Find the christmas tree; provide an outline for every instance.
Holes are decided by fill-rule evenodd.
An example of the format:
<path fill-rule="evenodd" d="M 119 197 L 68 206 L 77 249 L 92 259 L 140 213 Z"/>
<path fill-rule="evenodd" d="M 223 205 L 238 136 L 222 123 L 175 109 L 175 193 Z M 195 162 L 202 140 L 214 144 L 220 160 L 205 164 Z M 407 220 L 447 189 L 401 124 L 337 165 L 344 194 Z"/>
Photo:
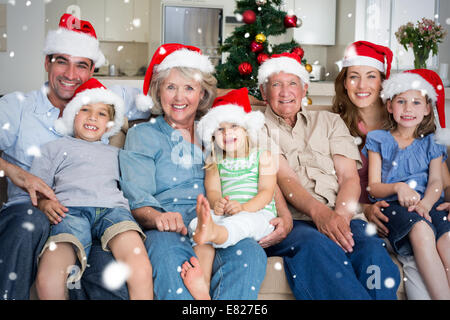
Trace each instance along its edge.
<path fill-rule="evenodd" d="M 237 19 L 243 21 L 243 25 L 236 28 L 230 37 L 228 37 L 220 48 L 220 53 L 229 52 L 229 56 L 226 63 L 220 64 L 216 67 L 216 77 L 218 81 L 218 87 L 226 89 L 234 89 L 243 87 L 247 87 L 252 95 L 261 100 L 261 96 L 257 84 L 257 75 L 259 66 L 273 54 L 278 54 L 284 52 L 292 52 L 298 54 L 309 72 L 311 72 L 311 66 L 306 64 L 306 60 L 303 57 L 304 53 L 299 43 L 293 41 L 272 46 L 268 40 L 268 36 L 276 36 L 284 34 L 288 28 L 301 27 L 301 20 L 294 15 L 280 10 L 283 0 L 237 0 L 235 14 Z"/>

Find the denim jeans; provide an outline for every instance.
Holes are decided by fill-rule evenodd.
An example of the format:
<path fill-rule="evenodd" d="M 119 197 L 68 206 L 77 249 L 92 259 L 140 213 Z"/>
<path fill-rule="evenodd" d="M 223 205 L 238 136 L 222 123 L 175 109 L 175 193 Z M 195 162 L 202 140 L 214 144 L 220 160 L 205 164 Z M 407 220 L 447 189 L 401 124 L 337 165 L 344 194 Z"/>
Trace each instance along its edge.
<path fill-rule="evenodd" d="M 27 202 L 13 205 L 5 208 L 0 211 L 0 295 L 1 299 L 16 300 L 28 300 L 30 289 L 35 279 L 37 268 L 38 257 L 49 235 L 50 225 L 48 218 L 40 211 L 32 206 L 31 202 Z"/>
<path fill-rule="evenodd" d="M 265 252 L 255 240 L 245 239 L 235 245 L 226 249 L 217 249 L 213 267 L 210 292 L 212 299 L 221 300 L 256 300 L 262 282 L 265 276 L 267 258 Z M 178 268 L 191 257 L 195 255 L 189 238 L 173 232 L 160 232 L 156 230 L 148 230 L 144 232 L 147 237 L 145 244 L 148 250 L 153 270 L 155 299 L 162 300 L 189 300 L 194 299 L 184 285 Z M 88 266 L 81 281 L 81 289 L 69 290 L 71 299 L 128 299 L 128 292 L 125 285 L 115 291 L 110 291 L 104 288 L 101 280 L 103 268 L 114 259 L 111 253 L 103 251 L 98 243 L 93 244 L 88 261 Z"/>
<path fill-rule="evenodd" d="M 294 227 L 290 234 L 280 243 L 265 250 L 268 256 L 283 256 L 287 279 L 295 297 L 300 300 L 341 300 L 396 299 L 396 292 L 400 282 L 399 270 L 393 262 L 384 246 L 383 240 L 376 236 L 369 236 L 365 234 L 365 228 L 367 223 L 361 220 L 352 220 L 350 225 L 355 243 L 352 253 L 346 253 L 334 242 L 318 231 L 312 222 L 294 220 Z"/>

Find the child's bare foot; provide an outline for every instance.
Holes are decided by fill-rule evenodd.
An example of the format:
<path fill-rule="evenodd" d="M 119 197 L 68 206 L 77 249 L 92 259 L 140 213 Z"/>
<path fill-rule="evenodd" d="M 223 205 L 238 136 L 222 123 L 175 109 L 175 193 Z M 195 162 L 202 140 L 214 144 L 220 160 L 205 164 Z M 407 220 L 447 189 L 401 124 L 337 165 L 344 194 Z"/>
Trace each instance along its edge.
<path fill-rule="evenodd" d="M 209 289 L 205 281 L 204 275 L 199 262 L 196 257 L 191 257 L 190 261 L 186 261 L 182 266 L 181 272 L 181 276 L 186 287 L 194 298 L 194 299 L 199 300 L 211 300 L 209 293 Z"/>
<path fill-rule="evenodd" d="M 215 225 L 216 225 L 212 219 L 210 211 L 209 203 L 204 196 L 200 194 L 197 199 L 197 217 L 198 221 L 196 229 L 193 235 L 193 239 L 195 243 L 200 245 L 209 242 L 213 242 L 215 235 Z"/>

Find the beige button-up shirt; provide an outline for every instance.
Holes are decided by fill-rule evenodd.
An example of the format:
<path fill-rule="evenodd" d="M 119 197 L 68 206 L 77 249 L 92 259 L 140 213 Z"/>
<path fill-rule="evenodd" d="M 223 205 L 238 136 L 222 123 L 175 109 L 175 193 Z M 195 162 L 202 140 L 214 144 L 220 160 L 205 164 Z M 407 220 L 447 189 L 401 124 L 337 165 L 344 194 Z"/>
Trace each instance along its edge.
<path fill-rule="evenodd" d="M 284 119 L 275 114 L 269 106 L 265 111 L 266 124 L 263 130 L 270 138 L 270 142 L 278 145 L 278 150 L 272 146 L 272 152 L 277 151 L 285 157 L 291 167 L 297 174 L 304 188 L 318 200 L 331 208 L 334 208 L 339 186 L 334 166 L 333 155 L 341 155 L 357 161 L 357 167 L 361 168 L 361 159 L 355 139 L 351 136 L 347 127 L 339 115 L 326 111 L 314 111 L 302 110 L 297 115 L 297 122 L 293 128 L 286 123 Z M 301 220 L 312 220 L 308 215 L 299 212 L 293 207 L 289 206 L 294 219 Z"/>

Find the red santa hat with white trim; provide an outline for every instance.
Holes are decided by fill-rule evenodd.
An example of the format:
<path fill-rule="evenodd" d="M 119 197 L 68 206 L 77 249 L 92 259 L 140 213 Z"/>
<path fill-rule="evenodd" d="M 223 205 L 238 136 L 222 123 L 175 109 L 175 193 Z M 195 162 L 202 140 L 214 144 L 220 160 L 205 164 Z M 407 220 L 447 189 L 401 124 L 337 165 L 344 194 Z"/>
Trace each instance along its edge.
<path fill-rule="evenodd" d="M 249 100 L 247 88 L 242 88 L 240 89 L 233 90 L 223 96 L 215 98 L 215 100 L 210 111 L 204 116 L 202 118 L 197 125 L 197 132 L 201 138 L 206 147 L 209 148 L 215 131 L 218 129 L 221 123 L 226 122 L 236 124 L 246 129 L 249 137 L 253 144 L 257 142 L 258 133 L 265 123 L 265 116 L 259 111 L 253 111 Z"/>
<path fill-rule="evenodd" d="M 353 43 L 346 48 L 345 55 L 343 60 L 338 62 L 340 69 L 343 67 L 360 66 L 370 66 L 375 68 L 386 75 L 386 79 L 390 78 L 391 67 L 393 58 L 393 54 L 391 50 L 387 47 L 379 45 L 366 41 L 358 41 Z"/>
<path fill-rule="evenodd" d="M 401 73 L 396 74 L 383 82 L 383 89 L 381 93 L 381 97 L 384 103 L 388 100 L 392 100 L 398 94 L 411 90 L 416 90 L 421 91 L 423 95 L 428 97 L 436 108 L 440 127 L 438 126 L 435 136 L 437 142 L 441 144 L 450 145 L 450 129 L 446 129 L 445 108 L 445 91 L 443 83 L 439 75 L 434 71 L 426 69 L 415 69 L 411 70 L 407 70 Z"/>
<path fill-rule="evenodd" d="M 309 85 L 310 81 L 310 77 L 304 66 L 301 63 L 301 58 L 297 54 L 285 52 L 280 54 L 274 54 L 259 67 L 258 74 L 258 85 L 264 84 L 271 75 L 281 72 L 297 75 L 301 79 L 303 83 Z"/>
<path fill-rule="evenodd" d="M 109 105 L 113 105 L 115 110 L 115 115 L 113 120 L 108 123 L 108 131 L 103 136 L 103 138 L 108 138 L 119 132 L 124 123 L 125 111 L 125 107 L 123 99 L 112 91 L 108 89 L 95 78 L 91 78 L 79 87 L 75 92 L 74 96 L 64 109 L 62 117 L 56 120 L 54 124 L 54 127 L 56 131 L 63 135 L 74 136 L 74 119 L 76 115 L 83 106 L 96 103 L 103 103 Z"/>
<path fill-rule="evenodd" d="M 49 31 L 46 40 L 43 52 L 45 55 L 56 54 L 67 54 L 76 57 L 82 57 L 90 59 L 94 62 L 96 68 L 101 67 L 105 62 L 105 57 L 100 49 L 96 33 L 94 28 L 89 21 L 80 20 L 76 17 L 67 13 L 61 17 L 58 29 Z"/>
<path fill-rule="evenodd" d="M 200 70 L 201 71 L 210 74 L 214 72 L 214 67 L 208 56 L 203 55 L 201 50 L 197 47 L 184 45 L 176 43 L 162 44 L 155 52 L 145 75 L 143 87 L 143 94 L 136 97 L 136 106 L 138 110 L 145 112 L 152 108 L 154 104 L 151 98 L 148 94 L 153 75 L 164 70 L 170 69 L 174 67 L 186 67 Z"/>

